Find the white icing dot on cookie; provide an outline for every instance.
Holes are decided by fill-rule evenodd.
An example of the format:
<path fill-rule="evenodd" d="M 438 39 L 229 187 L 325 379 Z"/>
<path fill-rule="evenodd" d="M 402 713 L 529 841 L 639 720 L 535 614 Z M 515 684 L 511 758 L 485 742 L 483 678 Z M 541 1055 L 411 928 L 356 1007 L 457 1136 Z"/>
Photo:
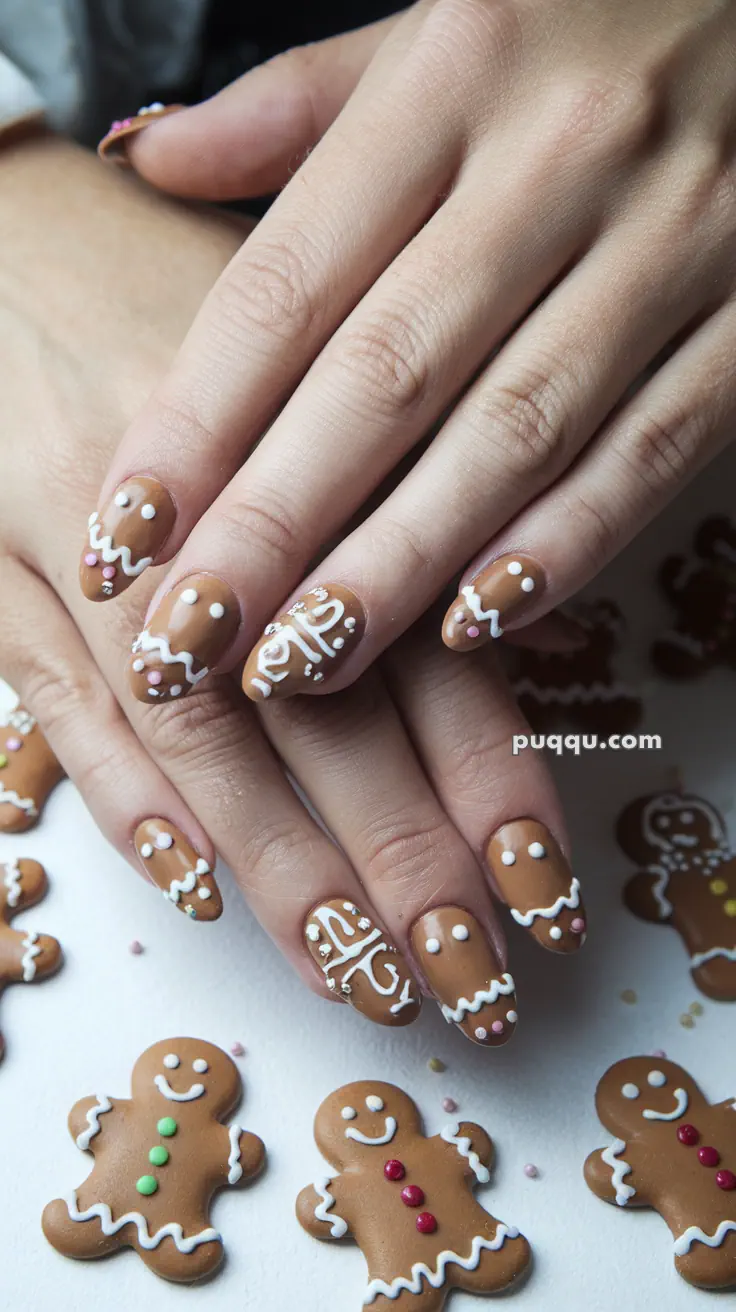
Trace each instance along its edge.
<path fill-rule="evenodd" d="M 507 566 L 507 572 L 512 575 L 516 576 L 522 573 L 522 564 L 518 561 L 512 561 Z"/>
<path fill-rule="evenodd" d="M 649 1072 L 647 1078 L 649 1085 L 657 1088 L 662 1087 L 666 1084 L 667 1078 L 663 1071 L 655 1069 Z"/>
<path fill-rule="evenodd" d="M 425 948 L 428 953 L 434 955 L 440 952 L 440 941 L 435 937 L 431 937 L 426 940 Z"/>
<path fill-rule="evenodd" d="M 213 602 L 209 608 L 209 613 L 212 618 L 219 619 L 223 617 L 225 613 L 225 608 L 223 604 L 219 602 Z"/>
<path fill-rule="evenodd" d="M 306 929 L 306 936 L 310 941 L 315 942 L 320 938 L 320 928 L 315 924 L 309 924 Z"/>
<path fill-rule="evenodd" d="M 453 926 L 451 933 L 454 939 L 458 941 L 466 941 L 469 937 L 469 932 L 468 927 L 464 924 L 457 924 Z"/>
<path fill-rule="evenodd" d="M 535 841 L 528 845 L 528 854 L 534 859 L 540 859 L 546 857 L 546 850 L 542 843 Z"/>
<path fill-rule="evenodd" d="M 550 929 L 550 938 L 556 941 L 562 939 L 562 929 L 558 926 L 552 926 Z"/>
<path fill-rule="evenodd" d="M 173 836 L 167 832 L 161 832 L 156 835 L 154 842 L 157 849 L 162 850 L 169 850 L 173 845 Z"/>
<path fill-rule="evenodd" d="M 528 593 L 534 590 L 535 584 L 533 579 L 529 576 L 526 576 L 521 582 L 521 588 L 523 591 Z"/>
<path fill-rule="evenodd" d="M 367 1109 L 373 1112 L 380 1112 L 384 1107 L 384 1102 L 378 1095 L 370 1095 L 365 1100 Z"/>
<path fill-rule="evenodd" d="M 632 1083 L 628 1082 L 622 1086 L 621 1092 L 624 1097 L 630 1100 L 633 1100 L 639 1097 L 640 1092 L 639 1087 Z"/>
<path fill-rule="evenodd" d="M 351 1120 L 356 1118 L 357 1114 L 356 1109 L 351 1106 L 344 1106 L 341 1111 L 341 1117 L 345 1120 Z"/>
<path fill-rule="evenodd" d="M 207 1072 L 209 1068 L 208 1063 L 204 1058 L 198 1058 L 193 1061 L 192 1066 L 193 1070 L 198 1074 L 202 1074 Z"/>
<path fill-rule="evenodd" d="M 509 1010 L 506 1014 L 506 1018 L 510 1024 L 515 1024 L 518 1019 L 518 1013 L 514 1010 Z"/>
<path fill-rule="evenodd" d="M 150 503 L 145 503 L 141 508 L 141 516 L 146 520 L 152 520 L 156 515 L 156 508 Z"/>
<path fill-rule="evenodd" d="M 180 1064 L 180 1059 L 175 1053 L 171 1053 L 164 1056 L 163 1063 L 166 1068 L 172 1070 L 177 1068 Z"/>
<path fill-rule="evenodd" d="M 506 850 L 502 852 L 501 859 L 502 863 L 506 866 L 510 866 L 516 863 L 516 856 L 514 852 L 510 850 Z"/>
<path fill-rule="evenodd" d="M 141 846 L 140 850 L 140 854 L 142 858 L 146 859 L 150 858 L 153 854 L 154 849 L 151 843 L 146 842 Z"/>
<path fill-rule="evenodd" d="M 130 496 L 125 491 L 121 490 L 116 493 L 114 500 L 115 505 L 120 508 L 126 508 L 130 503 Z"/>
<path fill-rule="evenodd" d="M 180 600 L 187 605 L 194 605 L 198 601 L 199 595 L 196 589 L 192 588 L 188 588 L 183 590 L 180 596 Z"/>

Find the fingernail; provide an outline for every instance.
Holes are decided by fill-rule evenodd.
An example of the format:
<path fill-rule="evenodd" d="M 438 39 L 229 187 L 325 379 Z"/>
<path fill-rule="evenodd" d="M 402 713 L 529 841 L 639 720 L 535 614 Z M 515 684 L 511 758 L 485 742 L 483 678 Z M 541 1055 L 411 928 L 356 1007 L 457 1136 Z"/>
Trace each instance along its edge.
<path fill-rule="evenodd" d="M 137 476 L 127 480 L 119 487 L 103 512 L 94 512 L 88 520 L 88 541 L 82 553 L 80 565 L 80 582 L 83 593 L 89 600 L 102 601 L 119 595 L 149 567 L 173 529 L 176 515 L 175 506 L 166 488 L 155 479 Z"/>
<path fill-rule="evenodd" d="M 352 902 L 334 898 L 315 907 L 307 918 L 304 928 L 305 940 L 310 954 L 322 971 L 329 990 L 374 1022 L 388 1026 L 404 1026 L 416 1019 L 421 1008 L 420 991 L 403 958 L 384 932 Z"/>
<path fill-rule="evenodd" d="M 139 132 L 156 120 L 180 111 L 186 107 L 180 104 L 165 105 L 159 101 L 138 110 L 136 114 L 113 122 L 108 131 L 98 144 L 97 151 L 101 159 L 117 164 L 122 167 L 129 167 L 126 145 L 127 138 Z"/>
<path fill-rule="evenodd" d="M 486 643 L 489 639 L 501 636 L 504 624 L 512 618 L 517 619 L 532 600 L 537 600 L 545 585 L 545 576 L 540 566 L 526 555 L 504 555 L 492 563 L 470 584 L 465 586 L 448 610 L 443 621 L 442 637 L 446 645 L 455 651 L 469 651 Z"/>
<path fill-rule="evenodd" d="M 138 700 L 150 704 L 158 703 L 186 696 L 207 676 L 211 667 L 220 661 L 232 644 L 240 623 L 240 611 L 237 599 L 228 585 L 213 575 L 195 574 L 179 581 L 156 608 L 146 627 L 134 642 L 128 668 L 131 689 Z"/>
<path fill-rule="evenodd" d="M 27 831 L 36 824 L 48 796 L 57 783 L 64 777 L 64 771 L 51 749 L 35 720 L 24 708 L 20 707 L 0 718 L 0 832 L 15 834 Z"/>
<path fill-rule="evenodd" d="M 220 891 L 209 864 L 201 857 L 178 828 L 165 819 L 149 818 L 140 823 L 135 831 L 134 840 L 136 851 L 144 870 L 150 879 L 163 891 L 164 897 L 193 919 L 211 921 L 218 919 L 223 910 Z"/>
<path fill-rule="evenodd" d="M 487 850 L 487 860 L 503 898 L 507 901 L 515 921 L 529 930 L 541 945 L 555 952 L 572 953 L 584 943 L 586 935 L 585 911 L 580 894 L 580 887 L 558 845 L 547 827 L 532 819 L 522 818 L 503 825 L 490 839 Z"/>
<path fill-rule="evenodd" d="M 291 608 L 266 627 L 264 635 L 248 656 L 243 675 L 243 689 L 250 700 L 259 701 L 270 697 L 283 698 L 320 686 L 355 649 L 365 630 L 366 618 L 361 603 L 352 591 L 341 585 L 326 584 L 316 587 L 298 599 Z"/>
<path fill-rule="evenodd" d="M 517 1022 L 515 986 L 510 974 L 502 972 L 497 958 L 479 922 L 467 911 L 455 905 L 432 909 L 413 925 L 411 936 L 413 950 L 429 985 L 439 1001 L 444 1019 L 456 1024 L 471 1041 L 487 1047 L 503 1045 L 512 1036 Z"/>

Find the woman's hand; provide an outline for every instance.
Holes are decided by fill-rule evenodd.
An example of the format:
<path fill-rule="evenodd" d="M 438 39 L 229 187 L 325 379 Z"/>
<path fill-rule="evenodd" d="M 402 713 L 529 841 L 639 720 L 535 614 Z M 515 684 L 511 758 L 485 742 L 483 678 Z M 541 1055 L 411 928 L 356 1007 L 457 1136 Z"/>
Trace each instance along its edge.
<path fill-rule="evenodd" d="M 510 755 L 510 736 L 523 726 L 512 698 L 483 653 L 463 663 L 418 631 L 394 647 L 381 674 L 374 670 L 329 703 L 296 701 L 253 708 L 228 677 L 213 678 L 198 697 L 145 708 L 131 697 L 118 653 L 131 627 L 135 593 L 111 607 L 92 606 L 79 592 L 76 579 L 76 525 L 121 427 L 171 358 L 195 305 L 238 242 L 225 222 L 183 212 L 106 172 L 92 159 L 61 142 L 40 140 L 0 155 L 0 230 L 14 236 L 0 245 L 0 330 L 4 375 L 0 406 L 4 477 L 0 489 L 0 589 L 3 599 L 0 669 L 19 690 L 110 842 L 196 920 L 212 918 L 220 899 L 211 872 L 216 847 L 263 925 L 312 989 L 349 1003 L 379 1023 L 400 1026 L 416 1018 L 421 1000 L 419 978 L 471 1040 L 490 1046 L 507 1041 L 515 1028 L 517 1009 L 501 924 L 491 900 L 486 860 L 497 890 L 535 937 L 555 952 L 575 951 L 584 938 L 581 895 L 558 844 L 565 842 L 558 803 L 539 754 Z M 285 763 L 340 843 L 336 845 L 309 813 L 284 777 Z M 153 571 L 140 587 L 156 586 Z"/>

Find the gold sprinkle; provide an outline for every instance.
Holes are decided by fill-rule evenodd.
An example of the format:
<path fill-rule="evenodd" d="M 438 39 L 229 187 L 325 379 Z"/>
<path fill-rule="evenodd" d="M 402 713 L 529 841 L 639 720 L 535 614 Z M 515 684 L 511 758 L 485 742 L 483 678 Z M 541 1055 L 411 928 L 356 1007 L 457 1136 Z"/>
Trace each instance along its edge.
<path fill-rule="evenodd" d="M 431 1057 L 428 1062 L 428 1068 L 435 1073 L 443 1073 L 446 1069 L 446 1065 L 442 1060 L 437 1057 Z"/>
<path fill-rule="evenodd" d="M 680 1016 L 679 1020 L 682 1027 L 690 1029 L 695 1027 L 695 1021 L 692 1015 L 685 1013 Z"/>
<path fill-rule="evenodd" d="M 698 1016 L 702 1015 L 704 1010 L 703 1006 L 700 1002 L 696 1000 L 690 1005 L 689 1009 L 689 1013 L 693 1016 Z"/>
<path fill-rule="evenodd" d="M 710 890 L 714 895 L 719 896 L 725 894 L 728 890 L 727 882 L 722 878 L 715 878 L 710 881 L 709 886 Z"/>
<path fill-rule="evenodd" d="M 622 991 L 620 995 L 621 1000 L 628 1005 L 632 1005 L 636 1003 L 638 999 L 635 990 L 626 988 Z"/>
<path fill-rule="evenodd" d="M 724 909 L 727 916 L 732 917 L 736 917 L 736 898 L 731 898 L 725 902 Z"/>

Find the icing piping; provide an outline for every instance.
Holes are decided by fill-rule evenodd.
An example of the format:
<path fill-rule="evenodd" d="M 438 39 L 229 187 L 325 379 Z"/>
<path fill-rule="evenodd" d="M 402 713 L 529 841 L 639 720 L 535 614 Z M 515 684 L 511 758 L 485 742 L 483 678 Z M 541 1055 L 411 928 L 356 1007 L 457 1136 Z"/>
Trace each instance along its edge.
<path fill-rule="evenodd" d="M 0 726 L 14 728 L 24 736 L 27 736 L 35 727 L 37 722 L 33 716 L 26 710 L 16 707 L 15 709 L 0 717 Z"/>
<path fill-rule="evenodd" d="M 477 622 L 489 621 L 490 635 L 494 639 L 503 635 L 503 629 L 499 626 L 500 612 L 497 608 L 484 611 L 481 597 L 472 585 L 467 585 L 460 590 L 465 598 L 468 606 Z"/>
<path fill-rule="evenodd" d="M 165 664 L 182 664 L 185 668 L 185 676 L 190 685 L 195 686 L 209 673 L 209 669 L 205 666 L 196 674 L 193 669 L 194 657 L 189 651 L 184 651 L 174 654 L 167 639 L 162 636 L 153 636 L 145 628 L 132 644 L 132 653 L 140 651 L 148 652 L 155 651 Z"/>
<path fill-rule="evenodd" d="M 300 649 L 309 666 L 320 665 L 325 657 L 333 658 L 341 652 L 342 642 L 338 642 L 337 648 L 329 644 L 321 635 L 328 633 L 344 620 L 346 609 L 344 602 L 338 598 L 326 596 L 326 600 L 313 607 L 309 613 L 296 610 L 290 612 L 292 622 L 280 626 L 260 647 L 257 659 L 257 670 L 262 679 L 252 678 L 251 683 L 265 696 L 269 696 L 273 685 L 290 676 L 288 668 L 276 672 L 272 667 L 287 666 L 290 660 L 292 644 Z M 325 622 L 321 624 L 314 622 L 326 616 Z M 346 624 L 347 636 L 353 631 Z"/>
<path fill-rule="evenodd" d="M 178 1102 L 185 1102 L 193 1100 L 201 1096 L 205 1093 L 205 1086 L 200 1083 L 194 1083 L 186 1093 L 179 1093 L 174 1091 L 169 1084 L 165 1076 L 158 1074 L 154 1078 L 154 1083 L 157 1088 L 167 1099 Z"/>
<path fill-rule="evenodd" d="M 350 961 L 354 962 L 345 972 L 341 981 L 341 989 L 358 970 L 364 973 L 376 993 L 382 996 L 390 997 L 398 993 L 401 982 L 398 970 L 389 960 L 381 964 L 391 979 L 390 985 L 385 987 L 379 984 L 374 971 L 374 958 L 380 954 L 389 954 L 389 948 L 383 937 L 381 929 L 377 927 L 362 933 L 354 943 L 342 941 L 338 936 L 337 928 L 343 929 L 347 941 L 355 937 L 355 928 L 340 912 L 325 905 L 312 912 L 312 919 L 320 924 L 338 956 L 327 955 L 322 965 L 323 973 L 329 982 L 332 971 L 340 968 Z"/>
<path fill-rule="evenodd" d="M 675 844 L 673 840 L 684 836 L 660 833 L 653 826 L 653 817 L 659 810 L 670 811 L 685 809 L 696 810 L 705 815 L 709 823 L 711 839 L 715 845 L 714 854 L 722 858 L 728 855 L 723 825 L 716 811 L 704 800 L 687 795 L 659 794 L 649 800 L 642 814 L 642 832 L 646 841 L 658 848 L 665 854 L 672 853 Z M 651 863 L 646 867 L 647 873 L 657 876 L 651 890 L 660 911 L 660 919 L 665 920 L 671 916 L 674 908 L 665 895 L 672 872 L 669 867 L 672 857 L 663 855 L 661 864 Z"/>
<path fill-rule="evenodd" d="M 558 703 L 562 705 L 568 705 L 580 702 L 586 704 L 601 701 L 611 701 L 621 697 L 638 698 L 638 692 L 630 686 L 620 681 L 609 684 L 594 682 L 588 685 L 574 683 L 565 688 L 541 687 L 526 676 L 512 684 L 516 696 L 529 695 L 542 704 Z"/>
<path fill-rule="evenodd" d="M 723 957 L 731 961 L 736 962 L 736 948 L 714 947 L 707 951 L 694 954 L 691 958 L 691 969 L 696 969 L 711 960 L 717 957 Z"/>
<path fill-rule="evenodd" d="M 623 1177 L 632 1172 L 632 1166 L 619 1156 L 626 1148 L 626 1142 L 616 1138 L 607 1149 L 601 1151 L 601 1158 L 604 1163 L 611 1168 L 612 1174 L 611 1182 L 616 1191 L 615 1200 L 618 1206 L 625 1206 L 636 1192 L 634 1187 L 623 1182 Z"/>
<path fill-rule="evenodd" d="M 78 1211 L 76 1190 L 65 1199 L 70 1219 L 76 1222 L 85 1222 L 94 1218 L 99 1219 L 102 1231 L 107 1236 L 113 1236 L 128 1223 L 136 1225 L 140 1247 L 149 1251 L 155 1249 L 167 1235 L 172 1238 L 179 1252 L 189 1254 L 199 1245 L 210 1242 L 221 1242 L 221 1234 L 212 1227 L 207 1228 L 199 1233 L 185 1238 L 182 1226 L 175 1222 L 168 1222 L 152 1235 L 149 1232 L 146 1218 L 139 1212 L 128 1212 L 113 1222 L 111 1208 L 106 1203 L 100 1202 L 93 1204 L 83 1212 Z"/>
<path fill-rule="evenodd" d="M 683 632 L 675 630 L 670 630 L 663 633 L 657 641 L 679 647 L 697 658 L 702 657 L 704 650 L 704 643 L 703 641 Z"/>
<path fill-rule="evenodd" d="M 193 891 L 195 887 L 199 876 L 210 873 L 210 868 L 207 862 L 200 858 L 197 862 L 195 869 L 189 871 L 181 880 L 173 879 L 168 890 L 164 890 L 164 896 L 176 904 L 180 901 L 181 894 Z"/>
<path fill-rule="evenodd" d="M 693 1225 L 684 1231 L 676 1240 L 674 1246 L 674 1252 L 676 1256 L 683 1256 L 688 1252 L 694 1242 L 700 1242 L 711 1248 L 721 1247 L 727 1233 L 731 1231 L 736 1232 L 736 1220 L 723 1220 L 719 1224 L 715 1232 L 711 1235 L 706 1234 L 700 1227 Z"/>
<path fill-rule="evenodd" d="M 100 552 L 106 564 L 112 564 L 119 560 L 121 566 L 126 576 L 132 578 L 138 577 L 144 570 L 152 564 L 153 557 L 142 557 L 137 564 L 133 564 L 130 548 L 126 545 L 113 548 L 113 539 L 111 535 L 100 536 L 100 526 L 95 520 L 89 527 L 89 542 L 92 549 Z"/>
<path fill-rule="evenodd" d="M 228 1183 L 235 1186 L 242 1177 L 243 1169 L 240 1160 L 241 1156 L 240 1139 L 243 1132 L 242 1128 L 233 1121 L 228 1130 L 230 1145 L 230 1151 L 228 1159 Z"/>
<path fill-rule="evenodd" d="M 411 986 L 411 981 L 407 979 L 404 984 L 399 1001 L 391 1005 L 389 1009 L 391 1014 L 398 1014 L 406 1005 L 410 1005 L 414 1003 L 414 999 L 411 994 L 410 990 Z"/>
<path fill-rule="evenodd" d="M 88 1128 L 80 1133 L 76 1139 L 76 1146 L 83 1151 L 88 1149 L 92 1138 L 96 1136 L 100 1130 L 99 1116 L 112 1110 L 112 1104 L 106 1095 L 97 1095 L 98 1101 L 87 1111 L 86 1118 Z"/>
<path fill-rule="evenodd" d="M 568 894 L 559 896 L 552 906 L 545 908 L 536 908 L 522 914 L 514 908 L 510 908 L 511 914 L 517 923 L 528 928 L 532 924 L 535 918 L 542 917 L 546 919 L 556 919 L 563 907 L 567 907 L 572 910 L 578 908 L 580 900 L 579 896 L 580 884 L 578 878 L 573 876 Z"/>
<path fill-rule="evenodd" d="M 450 1123 L 441 1130 L 440 1137 L 449 1144 L 454 1144 L 459 1154 L 467 1160 L 479 1183 L 484 1184 L 488 1183 L 490 1179 L 490 1170 L 480 1162 L 479 1154 L 472 1150 L 470 1136 L 459 1136 L 460 1122 Z"/>
<path fill-rule="evenodd" d="M 21 890 L 20 883 L 22 876 L 17 860 L 13 860 L 5 865 L 5 873 L 3 881 L 5 887 L 8 891 L 7 898 L 7 905 L 11 908 L 15 908 L 20 900 Z"/>
<path fill-rule="evenodd" d="M 333 1177 L 328 1176 L 323 1178 L 321 1182 L 315 1182 L 314 1189 L 319 1196 L 321 1200 L 314 1210 L 315 1217 L 319 1220 L 330 1225 L 330 1232 L 332 1237 L 338 1239 L 343 1237 L 348 1231 L 348 1225 L 344 1218 L 333 1212 L 331 1216 L 326 1215 L 334 1206 L 336 1201 L 334 1196 L 330 1193 L 328 1187 L 331 1183 Z"/>
<path fill-rule="evenodd" d="M 682 1088 L 678 1088 L 674 1090 L 674 1094 L 676 1101 L 676 1105 L 672 1112 L 666 1113 L 647 1108 L 642 1111 L 642 1115 L 645 1119 L 663 1121 L 673 1121 L 680 1118 L 688 1108 L 689 1100 L 687 1092 Z"/>
<path fill-rule="evenodd" d="M 385 1117 L 385 1132 L 383 1135 L 376 1137 L 367 1136 L 353 1126 L 345 1130 L 345 1137 L 353 1140 L 359 1143 L 370 1146 L 380 1146 L 390 1143 L 394 1137 L 397 1129 L 397 1121 L 391 1116 Z"/>
<path fill-rule="evenodd" d="M 42 949 L 37 942 L 39 935 L 35 931 L 27 934 L 22 940 L 22 946 L 26 949 L 22 957 L 21 962 L 23 970 L 23 982 L 30 982 L 35 978 L 36 972 L 36 964 L 34 958 L 41 954 Z"/>
<path fill-rule="evenodd" d="M 503 1246 L 506 1238 L 514 1239 L 519 1237 L 519 1231 L 514 1227 L 499 1223 L 493 1241 L 477 1235 L 473 1238 L 470 1255 L 466 1259 L 454 1252 L 444 1250 L 437 1255 L 436 1266 L 433 1270 L 423 1262 L 415 1263 L 411 1269 L 411 1278 L 400 1276 L 395 1278 L 390 1285 L 381 1279 L 370 1280 L 363 1302 L 364 1306 L 371 1303 L 380 1295 L 392 1300 L 396 1299 L 402 1291 L 415 1294 L 422 1293 L 422 1278 L 426 1279 L 428 1284 L 435 1289 L 441 1288 L 445 1281 L 445 1272 L 448 1265 L 452 1262 L 467 1271 L 478 1269 L 482 1250 L 497 1251 Z"/>
<path fill-rule="evenodd" d="M 454 1009 L 442 1004 L 441 1008 L 444 1018 L 449 1022 L 460 1024 L 467 1013 L 475 1014 L 486 1004 L 491 1005 L 495 1003 L 500 995 L 509 996 L 515 992 L 515 985 L 512 976 L 508 973 L 504 973 L 501 980 L 492 980 L 489 987 L 476 992 L 472 1001 L 464 997 L 459 998 Z"/>
<path fill-rule="evenodd" d="M 34 800 L 30 798 L 21 798 L 18 793 L 14 790 L 6 788 L 0 781 L 0 804 L 4 803 L 11 804 L 23 811 L 30 817 L 36 817 L 38 813 Z"/>

